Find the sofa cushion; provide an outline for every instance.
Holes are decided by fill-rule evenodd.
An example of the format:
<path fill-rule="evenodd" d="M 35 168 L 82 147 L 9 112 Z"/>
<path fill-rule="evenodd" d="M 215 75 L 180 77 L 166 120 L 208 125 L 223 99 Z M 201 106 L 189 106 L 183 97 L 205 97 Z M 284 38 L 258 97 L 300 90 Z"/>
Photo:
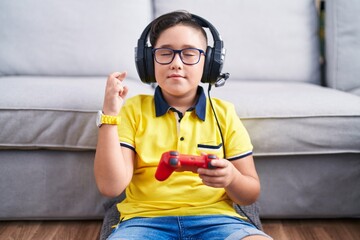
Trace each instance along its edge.
<path fill-rule="evenodd" d="M 96 186 L 93 169 L 94 167 L 94 151 L 75 151 L 29 150 L 0 150 L 0 221 L 7 220 L 34 220 L 95 219 L 100 219 L 104 213 L 102 206 L 106 199 L 100 195 Z M 38 237 L 35 239 L 50 239 L 47 237 Z"/>
<path fill-rule="evenodd" d="M 188 0 L 179 1 L 173 0 L 155 0 L 155 15 L 158 16 L 167 12 L 184 9 L 205 18 L 215 26 L 221 35 L 227 50 L 224 71 L 231 73 L 232 80 L 273 80 L 320 83 L 318 23 L 315 1 L 311 0 L 294 1 L 282 0 L 265 1 L 259 0 L 245 0 L 241 1 L 225 0 L 220 2 L 216 0 L 200 0 L 196 1 Z"/>
<path fill-rule="evenodd" d="M 129 76 L 137 77 L 134 61 L 134 48 L 142 30 L 151 19 L 152 15 L 151 0 L 133 1 L 120 1 L 116 0 L 100 1 L 93 0 L 83 1 L 74 1 L 68 0 L 58 1 L 54 0 L 42 1 L 23 1 L 1 0 L 0 5 L 0 75 L 48 75 L 73 76 L 84 75 L 88 76 L 105 75 L 114 71 L 129 71 Z"/>
<path fill-rule="evenodd" d="M 327 79 L 327 85 L 337 89 L 351 92 L 360 96 L 360 80 L 359 82 L 360 72 L 360 21 L 360 1 L 356 0 L 349 0 L 345 1 L 339 0 L 328 0 L 326 3 L 326 54 L 326 59 L 327 63 L 326 67 Z"/>
<path fill-rule="evenodd" d="M 1 85 L 0 104 L 0 124 L 3 128 L 0 132 L 0 149 L 44 149 L 67 150 L 78 150 L 95 149 L 97 138 L 97 128 L 95 122 L 97 111 L 102 109 L 106 81 L 106 77 L 24 77 L 4 77 L 0 78 Z M 153 90 L 150 86 L 144 84 L 139 80 L 134 80 L 128 77 L 124 82 L 129 88 L 129 97 L 141 93 L 152 94 Z"/>
<path fill-rule="evenodd" d="M 360 153 L 360 98 L 352 94 L 328 88 L 306 83 L 291 83 L 260 81 L 228 81 L 224 87 L 212 89 L 212 96 L 227 100 L 234 103 L 238 114 L 249 132 L 253 142 L 255 155 L 267 156 L 274 155 L 299 155 L 345 153 Z"/>

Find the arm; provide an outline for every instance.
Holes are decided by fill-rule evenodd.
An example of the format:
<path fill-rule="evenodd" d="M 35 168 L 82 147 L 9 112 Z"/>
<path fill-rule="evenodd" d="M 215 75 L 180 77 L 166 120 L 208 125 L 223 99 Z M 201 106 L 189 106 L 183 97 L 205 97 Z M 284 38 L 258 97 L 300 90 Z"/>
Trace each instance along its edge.
<path fill-rule="evenodd" d="M 104 195 L 111 197 L 117 196 L 124 190 L 131 180 L 133 172 L 135 153 L 131 150 L 120 146 L 118 138 L 117 127 L 116 125 L 104 125 L 99 129 L 98 138 L 94 164 L 94 171 L 96 183 L 100 192 Z M 104 114 L 114 116 L 118 115 L 122 106 L 125 97 L 128 91 L 127 87 L 122 86 L 122 83 L 126 76 L 126 73 L 119 73 L 117 72 L 110 75 L 108 78 L 105 91 L 105 95 L 103 108 Z"/>
<path fill-rule="evenodd" d="M 198 169 L 198 173 L 204 184 L 213 187 L 224 188 L 226 192 L 232 201 L 238 204 L 243 205 L 248 205 L 256 201 L 260 193 L 260 183 L 255 167 L 252 155 L 234 161 L 230 161 L 223 159 L 213 160 L 211 164 L 217 167 L 217 169 L 206 169 L 202 168 Z"/>

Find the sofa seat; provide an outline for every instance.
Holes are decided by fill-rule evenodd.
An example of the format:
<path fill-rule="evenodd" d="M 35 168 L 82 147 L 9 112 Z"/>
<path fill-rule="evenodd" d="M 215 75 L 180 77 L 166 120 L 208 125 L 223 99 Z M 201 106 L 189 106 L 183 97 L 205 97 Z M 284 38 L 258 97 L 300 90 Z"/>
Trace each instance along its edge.
<path fill-rule="evenodd" d="M 211 95 L 236 103 L 237 112 L 249 131 L 255 147 L 254 151 L 257 156 L 282 155 L 334 154 L 347 152 L 360 153 L 360 98 L 352 94 L 308 83 L 257 81 L 232 81 L 230 78 L 223 88 L 214 88 Z"/>

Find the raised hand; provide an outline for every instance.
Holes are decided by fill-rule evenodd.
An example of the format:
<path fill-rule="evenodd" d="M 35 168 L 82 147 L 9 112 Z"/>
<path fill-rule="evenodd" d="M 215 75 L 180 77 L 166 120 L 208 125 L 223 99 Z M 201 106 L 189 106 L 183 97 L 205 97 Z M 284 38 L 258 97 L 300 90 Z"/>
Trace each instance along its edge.
<path fill-rule="evenodd" d="M 125 98 L 128 92 L 128 87 L 123 85 L 123 81 L 125 80 L 127 73 L 125 72 L 115 72 L 111 74 L 108 77 L 105 90 L 105 94 L 103 106 L 103 110 L 104 114 L 108 115 L 112 115 L 114 116 L 118 115 L 123 104 Z"/>

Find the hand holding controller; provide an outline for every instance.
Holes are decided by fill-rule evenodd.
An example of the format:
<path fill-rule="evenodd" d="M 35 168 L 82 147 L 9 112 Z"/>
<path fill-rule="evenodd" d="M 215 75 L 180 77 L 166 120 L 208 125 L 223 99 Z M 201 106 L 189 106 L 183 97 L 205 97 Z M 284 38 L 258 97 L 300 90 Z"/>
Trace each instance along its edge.
<path fill-rule="evenodd" d="M 218 159 L 216 155 L 211 154 L 199 156 L 180 154 L 176 151 L 170 151 L 162 154 L 157 170 L 155 174 L 155 178 L 160 181 L 164 181 L 175 171 L 189 171 L 196 172 L 198 168 L 206 168 L 210 169 L 217 168 L 211 165 L 211 160 Z"/>

